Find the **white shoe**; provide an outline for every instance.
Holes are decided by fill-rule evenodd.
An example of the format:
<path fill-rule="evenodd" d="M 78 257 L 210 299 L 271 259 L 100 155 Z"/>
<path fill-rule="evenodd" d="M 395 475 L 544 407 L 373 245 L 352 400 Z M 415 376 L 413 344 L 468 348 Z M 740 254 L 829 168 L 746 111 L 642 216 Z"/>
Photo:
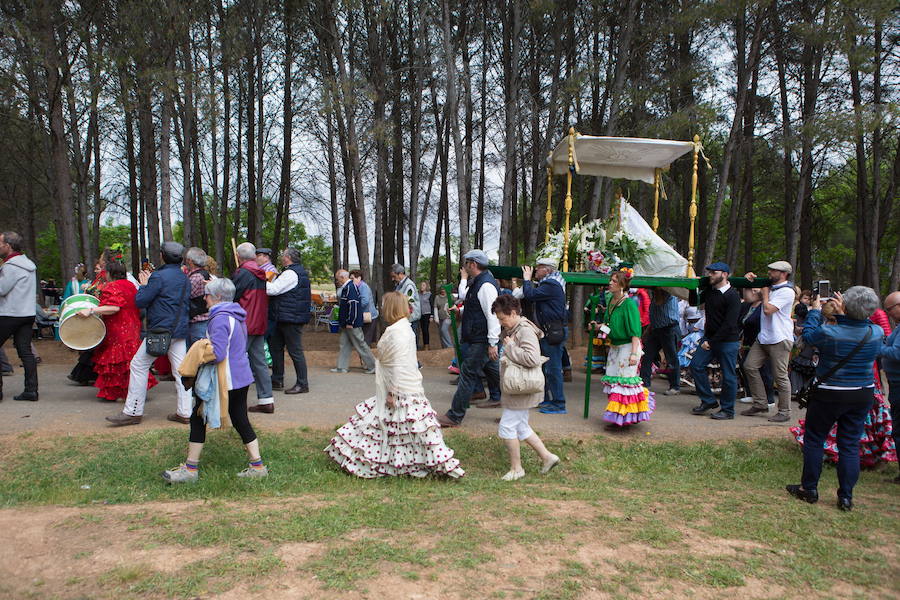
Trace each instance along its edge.
<path fill-rule="evenodd" d="M 348 369 L 335 368 L 331 368 L 329 371 L 333 373 L 347 373 L 348 371 Z"/>
<path fill-rule="evenodd" d="M 371 368 L 373 369 L 366 369 L 364 372 L 364 374 L 369 374 L 367 375 L 375 374 L 376 372 L 375 368 Z"/>
<path fill-rule="evenodd" d="M 547 474 L 555 467 L 559 464 L 560 458 L 556 455 L 551 455 L 548 461 L 544 462 L 541 470 L 541 474 Z"/>
<path fill-rule="evenodd" d="M 739 403 L 748 404 L 752 404 L 753 400 L 752 396 L 747 396 L 739 399 L 738 400 Z"/>
<path fill-rule="evenodd" d="M 664 393 L 664 395 L 669 396 L 678 395 L 681 393 L 680 390 L 677 390 L 673 388 L 668 388 Z"/>
<path fill-rule="evenodd" d="M 265 478 L 268 474 L 268 468 L 264 465 L 260 468 L 252 467 L 248 467 L 237 474 L 238 477 L 245 478 Z"/>
<path fill-rule="evenodd" d="M 525 474 L 524 470 L 514 471 L 511 470 L 504 475 L 501 479 L 505 481 L 514 481 L 523 478 Z"/>
<path fill-rule="evenodd" d="M 196 483 L 199 478 L 199 470 L 197 469 L 189 470 L 183 462 L 177 467 L 163 472 L 162 476 L 166 482 L 170 484 L 179 483 Z"/>

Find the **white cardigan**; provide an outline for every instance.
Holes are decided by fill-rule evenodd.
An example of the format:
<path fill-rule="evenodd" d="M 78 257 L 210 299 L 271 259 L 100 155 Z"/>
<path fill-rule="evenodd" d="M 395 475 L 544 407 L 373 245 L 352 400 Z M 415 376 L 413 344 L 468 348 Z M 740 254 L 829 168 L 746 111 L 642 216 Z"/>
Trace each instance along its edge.
<path fill-rule="evenodd" d="M 382 419 L 387 413 L 386 400 L 388 391 L 405 395 L 416 394 L 424 396 L 424 389 L 422 385 L 422 376 L 419 370 L 416 352 L 416 338 L 410 323 L 407 319 L 402 319 L 387 327 L 378 343 L 378 357 L 376 363 L 376 403 L 375 414 Z"/>

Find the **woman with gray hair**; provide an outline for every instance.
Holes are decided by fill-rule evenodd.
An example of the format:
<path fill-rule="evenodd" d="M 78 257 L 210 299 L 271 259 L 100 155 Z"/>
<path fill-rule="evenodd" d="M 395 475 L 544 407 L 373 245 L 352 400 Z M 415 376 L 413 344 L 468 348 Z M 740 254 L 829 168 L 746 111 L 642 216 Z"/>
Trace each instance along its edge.
<path fill-rule="evenodd" d="M 834 298 L 825 300 L 833 304 L 836 324 L 825 324 L 822 315 L 822 299 L 816 297 L 812 303 L 803 328 L 802 338 L 805 343 L 816 346 L 819 351 L 819 361 L 816 369 L 817 387 L 813 393 L 806 414 L 802 477 L 800 485 L 787 485 L 786 490 L 795 497 L 810 503 L 818 502 L 818 483 L 822 469 L 825 439 L 833 425 L 837 422 L 838 459 L 837 472 L 838 476 L 837 507 L 847 512 L 852 509 L 852 493 L 860 472 L 859 444 L 866 417 L 873 404 L 875 383 L 872 365 L 882 345 L 883 330 L 868 319 L 879 306 L 879 299 L 873 289 L 862 286 L 850 287 L 843 295 L 836 292 Z"/>
<path fill-rule="evenodd" d="M 258 439 L 248 419 L 247 396 L 249 385 L 254 381 L 246 351 L 247 333 L 245 322 L 246 313 L 240 305 L 234 302 L 235 287 L 231 279 L 217 278 L 205 285 L 205 300 L 210 313 L 206 339 L 202 343 L 209 343 L 217 368 L 217 379 L 227 387 L 228 416 L 245 445 L 250 465 L 237 475 L 243 478 L 259 478 L 267 476 L 268 470 L 261 460 Z M 164 480 L 169 484 L 198 482 L 200 457 L 206 438 L 206 423 L 203 416 L 203 401 L 195 393 L 195 402 L 190 418 L 189 448 L 185 462 L 163 473 Z M 220 396 L 226 390 L 219 390 Z"/>
<path fill-rule="evenodd" d="M 192 346 L 194 342 L 205 337 L 209 315 L 205 300 L 205 287 L 211 276 L 206 269 L 208 261 L 208 256 L 204 250 L 198 247 L 191 247 L 184 254 L 184 265 L 190 282 L 189 327 L 188 347 Z"/>

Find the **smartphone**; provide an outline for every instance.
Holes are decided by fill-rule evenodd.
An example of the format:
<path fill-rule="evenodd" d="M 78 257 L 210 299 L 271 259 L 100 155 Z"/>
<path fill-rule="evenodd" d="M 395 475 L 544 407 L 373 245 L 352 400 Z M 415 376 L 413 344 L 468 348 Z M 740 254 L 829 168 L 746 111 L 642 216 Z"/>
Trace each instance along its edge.
<path fill-rule="evenodd" d="M 817 282 L 817 294 L 820 299 L 828 299 L 832 297 L 831 285 L 829 280 L 821 280 Z"/>

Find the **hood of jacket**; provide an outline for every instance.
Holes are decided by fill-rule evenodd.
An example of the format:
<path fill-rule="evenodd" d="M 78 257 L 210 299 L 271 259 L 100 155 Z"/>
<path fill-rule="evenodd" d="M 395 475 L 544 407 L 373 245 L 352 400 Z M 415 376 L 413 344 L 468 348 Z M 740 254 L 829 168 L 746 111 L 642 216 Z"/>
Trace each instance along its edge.
<path fill-rule="evenodd" d="M 215 304 L 210 310 L 210 318 L 221 315 L 231 316 L 240 322 L 244 322 L 246 319 L 246 312 L 238 303 L 232 302 Z"/>
<path fill-rule="evenodd" d="M 36 271 L 36 266 L 27 256 L 20 254 L 4 262 L 3 265 L 12 265 L 22 269 L 28 272 L 32 272 Z"/>
<path fill-rule="evenodd" d="M 253 260 L 248 260 L 241 264 L 241 268 L 245 269 L 250 272 L 256 277 L 261 280 L 266 281 L 266 272 Z"/>
<path fill-rule="evenodd" d="M 544 337 L 544 333 L 538 326 L 528 319 L 524 317 L 521 317 L 519 324 L 514 327 L 506 332 L 506 335 L 515 335 L 520 329 L 525 328 L 531 328 L 534 332 L 539 340 Z"/>

